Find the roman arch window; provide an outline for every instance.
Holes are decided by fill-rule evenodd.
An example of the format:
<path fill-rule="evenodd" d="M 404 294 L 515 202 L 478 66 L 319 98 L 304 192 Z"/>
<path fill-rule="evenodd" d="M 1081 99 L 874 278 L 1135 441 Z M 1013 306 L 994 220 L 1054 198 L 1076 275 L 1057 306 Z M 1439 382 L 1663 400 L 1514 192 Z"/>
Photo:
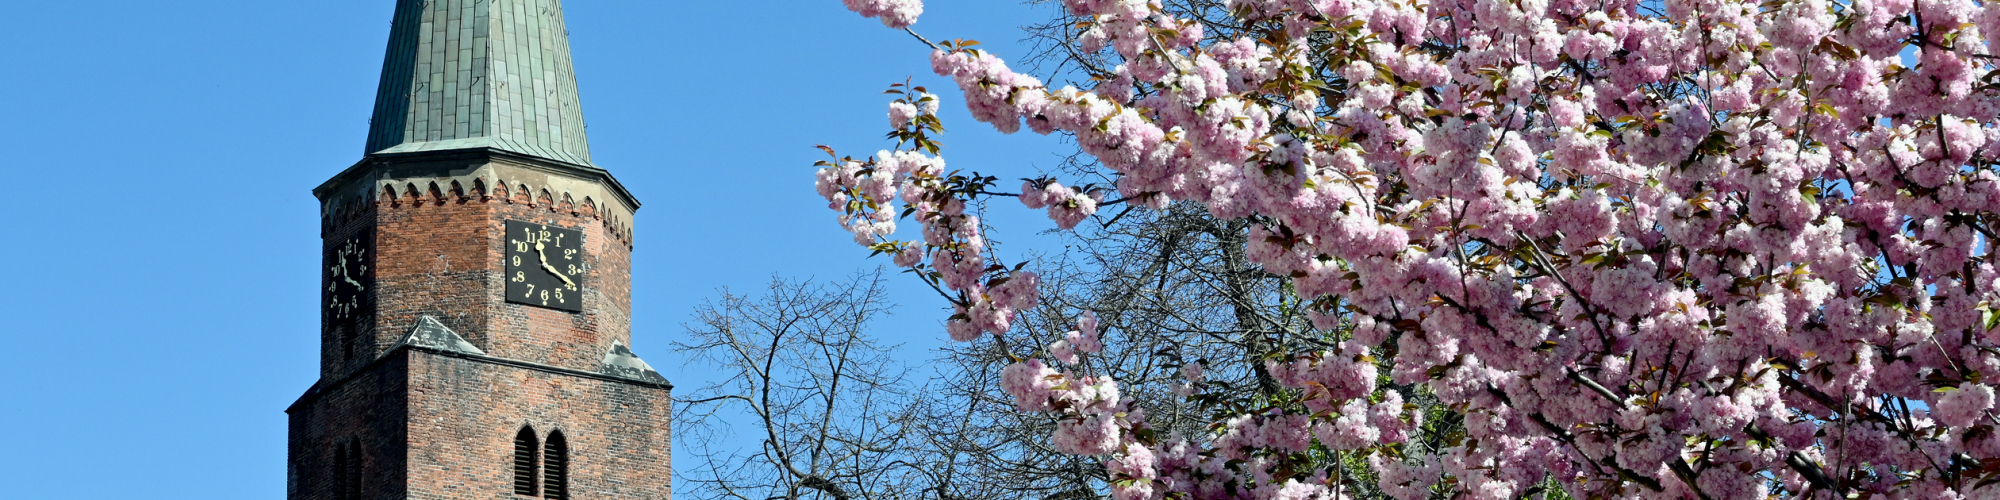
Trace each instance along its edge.
<path fill-rule="evenodd" d="M 512 467 L 514 475 L 513 490 L 516 495 L 537 496 L 552 500 L 568 500 L 569 458 L 569 449 L 566 438 L 560 430 L 551 431 L 545 440 L 540 440 L 532 426 L 524 426 L 516 435 L 514 442 L 514 456 Z"/>
<path fill-rule="evenodd" d="M 363 455 L 358 438 L 336 444 L 334 461 L 331 468 L 332 486 L 336 500 L 359 500 L 361 496 L 362 459 Z"/>
<path fill-rule="evenodd" d="M 514 480 L 514 493 L 521 495 L 535 496 L 538 492 L 537 470 L 540 445 L 534 430 L 530 426 L 525 426 L 518 432 L 514 442 L 514 458 L 513 462 Z"/>
<path fill-rule="evenodd" d="M 545 444 L 543 461 L 544 497 L 550 500 L 568 500 L 567 492 L 568 468 L 568 449 L 566 441 L 560 429 L 550 432 Z"/>

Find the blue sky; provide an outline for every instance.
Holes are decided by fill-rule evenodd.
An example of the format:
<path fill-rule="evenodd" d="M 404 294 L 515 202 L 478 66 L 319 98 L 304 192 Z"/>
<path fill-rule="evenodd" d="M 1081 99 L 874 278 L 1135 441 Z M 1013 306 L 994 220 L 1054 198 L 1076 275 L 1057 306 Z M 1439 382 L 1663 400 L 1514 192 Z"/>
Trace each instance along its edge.
<path fill-rule="evenodd" d="M 1 204 L 15 221 L 0 230 L 0 318 L 0 430 L 0 461 L 10 497 L 82 499 L 178 498 L 271 499 L 285 494 L 285 409 L 317 376 L 318 224 L 311 188 L 359 159 L 394 2 L 259 2 L 109 0 L 100 2 L 21 2 L 0 23 L 0 144 L 6 152 Z M 1056 164 L 1059 141 L 1029 134 L 1002 136 L 967 118 L 956 90 L 928 72 L 927 50 L 908 36 L 846 12 L 838 0 L 735 2 L 572 0 L 565 8 L 594 156 L 646 204 L 636 219 L 634 349 L 685 389 L 701 385 L 701 370 L 666 348 L 695 304 L 724 286 L 752 290 L 773 276 L 838 278 L 882 263 L 851 243 L 812 192 L 810 172 L 821 142 L 854 154 L 886 147 L 885 86 L 912 76 L 945 95 L 949 164 L 1015 179 Z M 1006 57 L 1022 54 L 1019 26 L 1050 14 L 1050 8 L 1003 1 L 933 0 L 917 29 L 933 39 L 974 38 Z M 880 333 L 920 351 L 943 341 L 938 301 L 904 278 L 893 296 L 904 305 Z M 1010 206 L 995 217 L 1020 231 L 1015 241 L 1049 225 L 1038 216 Z"/>

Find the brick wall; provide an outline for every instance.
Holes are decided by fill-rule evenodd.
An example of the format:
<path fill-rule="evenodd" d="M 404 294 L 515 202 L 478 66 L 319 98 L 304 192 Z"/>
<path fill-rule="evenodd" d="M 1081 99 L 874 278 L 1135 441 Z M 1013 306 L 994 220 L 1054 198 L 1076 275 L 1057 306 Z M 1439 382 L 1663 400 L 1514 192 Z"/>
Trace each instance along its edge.
<path fill-rule="evenodd" d="M 532 426 L 544 442 L 552 430 L 562 430 L 570 449 L 570 497 L 580 500 L 668 500 L 671 481 L 670 397 L 665 389 L 553 373 L 430 354 L 416 354 L 410 362 L 410 500 L 485 498 L 519 500 L 511 491 L 513 439 L 523 425 Z"/>
<path fill-rule="evenodd" d="M 401 349 L 361 370 L 344 382 L 307 396 L 291 412 L 288 498 L 292 500 L 335 500 L 333 451 L 340 442 L 360 441 L 364 459 L 362 500 L 420 500 L 469 499 L 526 500 L 512 493 L 513 438 L 523 425 L 531 426 L 544 441 L 552 430 L 561 430 L 570 444 L 570 497 L 579 500 L 670 500 L 671 476 L 671 397 L 663 388 L 456 357 L 415 349 Z"/>
<path fill-rule="evenodd" d="M 332 249 L 359 235 L 370 246 L 362 311 L 344 320 L 322 312 L 321 380 L 290 409 L 288 499 L 337 500 L 333 483 L 335 446 L 355 439 L 361 443 L 364 467 L 362 500 L 489 499 L 527 500 L 511 493 L 513 438 L 523 425 L 532 425 L 542 439 L 559 428 L 570 442 L 571 499 L 669 500 L 671 479 L 671 402 L 668 388 L 601 375 L 601 360 L 615 341 L 630 345 L 632 238 L 628 219 L 637 206 L 601 171 L 567 170 L 490 152 L 447 153 L 365 161 L 314 191 L 322 199 L 322 234 L 329 257 L 322 261 L 322 276 L 331 280 Z M 508 219 L 577 229 L 585 238 L 584 306 L 580 313 L 506 303 L 503 258 Z M 422 316 L 434 317 L 487 354 L 478 356 L 395 346 Z M 331 299 L 323 280 L 321 305 Z"/>
<path fill-rule="evenodd" d="M 499 180 L 490 188 L 482 182 L 469 187 L 449 177 L 378 180 L 384 189 L 366 207 L 326 220 L 325 240 L 328 250 L 365 231 L 372 241 L 371 288 L 362 314 L 345 322 L 323 314 L 322 377 L 336 378 L 369 363 L 399 340 L 422 314 L 437 318 L 473 344 L 495 356 L 577 369 L 593 369 L 614 341 L 630 345 L 631 236 L 590 205 L 560 200 L 546 189 Z M 590 271 L 584 278 L 585 310 L 578 314 L 505 302 L 504 225 L 508 219 L 572 228 L 583 232 Z M 476 160 L 439 161 L 431 170 L 444 172 L 479 170 Z M 346 331 L 359 339 L 353 357 L 347 357 Z M 322 304 L 331 296 L 323 289 Z"/>
<path fill-rule="evenodd" d="M 289 410 L 288 479 L 288 500 L 337 500 L 334 482 L 335 452 L 337 444 L 359 441 L 364 474 L 362 484 L 363 499 L 402 499 L 404 491 L 408 436 L 404 422 L 409 413 L 407 361 L 398 356 L 385 359 L 373 369 L 366 370 L 340 384 L 316 388 Z"/>

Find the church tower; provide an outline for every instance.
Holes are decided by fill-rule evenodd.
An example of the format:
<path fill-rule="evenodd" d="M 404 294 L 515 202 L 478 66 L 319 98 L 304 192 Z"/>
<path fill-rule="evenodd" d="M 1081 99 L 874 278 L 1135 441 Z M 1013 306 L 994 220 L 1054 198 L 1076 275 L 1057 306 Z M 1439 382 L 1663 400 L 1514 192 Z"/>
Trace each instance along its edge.
<path fill-rule="evenodd" d="M 398 0 L 364 158 L 313 190 L 320 203 L 323 240 L 320 379 L 289 408 L 288 493 L 289 500 L 491 499 L 669 500 L 671 384 L 633 353 L 630 346 L 632 217 L 640 205 L 610 173 L 592 163 L 559 0 Z"/>

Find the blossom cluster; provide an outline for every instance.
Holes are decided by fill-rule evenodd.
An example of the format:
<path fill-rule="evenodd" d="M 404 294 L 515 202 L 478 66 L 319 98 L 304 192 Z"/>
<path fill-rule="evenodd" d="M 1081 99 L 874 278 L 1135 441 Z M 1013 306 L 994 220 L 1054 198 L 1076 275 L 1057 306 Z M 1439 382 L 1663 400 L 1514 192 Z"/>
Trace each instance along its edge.
<path fill-rule="evenodd" d="M 821 162 L 816 175 L 816 190 L 839 215 L 839 223 L 853 235 L 855 243 L 892 256 L 896 266 L 921 269 L 932 283 L 954 292 L 955 313 L 946 324 L 951 337 L 961 341 L 978 339 L 982 334 L 1008 332 L 1017 311 L 1038 306 L 1039 277 L 1033 272 L 996 273 L 988 264 L 986 243 L 978 216 L 967 212 L 967 197 L 977 193 L 981 185 L 977 179 L 946 171 L 944 159 L 919 150 L 927 143 L 926 134 L 943 130 L 935 117 L 940 107 L 938 98 L 919 87 L 891 91 L 908 95 L 890 104 L 888 115 L 895 135 L 917 144 L 918 148 L 880 151 L 868 159 L 840 158 Z M 893 240 L 899 217 L 908 216 L 920 224 L 921 241 Z M 904 202 L 906 210 L 899 216 L 895 202 Z"/>
<path fill-rule="evenodd" d="M 904 29 L 914 24 L 923 11 L 923 5 L 921 0 L 843 0 L 844 4 L 852 11 L 869 18 L 878 18 L 887 27 L 898 29 Z"/>
<path fill-rule="evenodd" d="M 931 53 L 932 70 L 959 85 L 972 117 L 1002 131 L 1068 135 L 1116 181 L 1111 188 L 1078 190 L 1047 178 L 1026 182 L 1018 200 L 1069 230 L 1091 217 L 1108 196 L 1156 210 L 1175 202 L 1201 204 L 1216 218 L 1253 220 L 1244 254 L 1269 274 L 1288 278 L 1332 349 L 1287 354 L 1261 368 L 1292 395 L 1288 404 L 1217 419 L 1213 435 L 1174 439 L 1149 432 L 1144 413 L 1080 358 L 1102 344 L 1094 327 L 1046 350 L 1064 370 L 1032 358 L 1005 368 L 1003 387 L 1023 411 L 1060 414 L 1056 448 L 1104 459 L 1116 498 L 1335 498 L 1343 479 L 1295 467 L 1306 452 L 1365 455 L 1385 495 L 1408 500 L 1447 490 L 1468 499 L 1514 499 L 1546 482 L 1580 497 L 1667 499 L 1849 498 L 2000 499 L 2000 418 L 1992 411 L 2000 361 L 2000 278 L 1992 240 L 2000 214 L 2000 44 L 2000 7 L 1966 0 L 1876 1 L 1608 0 L 1227 0 L 1243 32 L 1211 33 L 1156 0 L 1063 0 L 1085 50 L 1119 62 L 1089 89 L 1049 88 L 987 51 L 952 45 Z M 988 269 L 976 219 L 963 204 L 984 191 L 949 188 L 938 158 L 900 150 L 822 168 L 819 188 L 860 243 L 899 255 L 926 252 L 960 308 L 950 324 L 956 340 L 1006 334 L 1013 313 L 1037 304 L 1032 278 Z M 1379 378 L 1419 386 L 1465 419 L 1463 440 L 1418 457 L 1397 451 L 1423 423 Z M 922 244 L 886 242 L 895 221 L 881 207 L 899 190 L 925 231 Z M 1178 391 L 1193 397 L 1202 372 L 1197 365 Z M 892 108 L 892 126 L 907 127 L 916 115 Z"/>

